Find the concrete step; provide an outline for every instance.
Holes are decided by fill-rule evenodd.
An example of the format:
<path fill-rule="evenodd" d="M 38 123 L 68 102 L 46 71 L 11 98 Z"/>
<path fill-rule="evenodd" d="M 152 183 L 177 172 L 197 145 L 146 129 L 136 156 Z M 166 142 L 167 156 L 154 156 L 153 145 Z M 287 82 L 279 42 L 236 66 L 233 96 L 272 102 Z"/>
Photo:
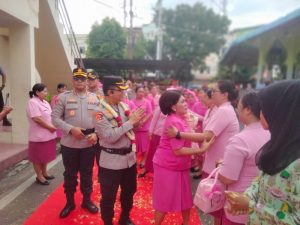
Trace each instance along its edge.
<path fill-rule="evenodd" d="M 28 145 L 26 144 L 14 144 L 0 143 L 0 172 L 19 162 L 28 157 Z"/>

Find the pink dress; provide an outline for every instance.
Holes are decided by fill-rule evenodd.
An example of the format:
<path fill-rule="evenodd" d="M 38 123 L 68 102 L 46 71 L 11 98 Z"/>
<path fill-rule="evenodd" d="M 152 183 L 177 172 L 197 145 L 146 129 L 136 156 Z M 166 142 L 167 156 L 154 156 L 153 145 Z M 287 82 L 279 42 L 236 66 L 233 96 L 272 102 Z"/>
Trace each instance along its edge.
<path fill-rule="evenodd" d="M 170 138 L 165 135 L 165 130 L 172 125 L 176 127 L 179 131 L 186 132 L 190 131 L 189 127 L 185 119 L 180 117 L 175 114 L 171 114 L 166 118 L 160 142 L 153 159 L 154 167 L 153 194 L 153 206 L 155 210 L 162 212 L 180 212 L 189 209 L 193 206 L 191 188 L 189 173 L 189 169 L 191 165 L 191 156 L 176 156 L 174 151 L 182 148 L 183 147 L 191 147 L 191 142 L 182 139 Z"/>
<path fill-rule="evenodd" d="M 154 98 L 151 94 L 147 94 L 149 95 L 145 98 L 150 102 L 152 109 L 155 109 L 155 102 Z"/>
<path fill-rule="evenodd" d="M 137 151 L 138 152 L 144 152 L 148 151 L 149 143 L 149 141 L 148 132 L 151 120 L 151 118 L 150 116 L 146 122 L 140 127 L 135 130 L 136 139 Z M 147 116 L 149 115 L 151 116 L 153 112 L 152 111 L 152 107 L 150 102 L 145 98 L 144 98 L 141 100 L 133 99 L 132 102 L 136 108 L 134 109 L 142 107 L 145 111 L 145 115 Z"/>
<path fill-rule="evenodd" d="M 256 154 L 261 147 L 270 139 L 270 135 L 269 131 L 264 130 L 260 122 L 255 122 L 245 127 L 244 130 L 230 139 L 225 151 L 224 156 L 223 163 L 221 167 L 220 174 L 227 178 L 236 182 L 230 185 L 228 185 L 227 190 L 243 193 L 250 185 L 254 178 L 259 174 L 259 170 L 256 165 L 255 160 Z M 227 219 L 233 222 L 238 223 L 245 224 L 247 220 L 247 215 L 238 216 L 234 216 L 230 214 L 227 214 L 225 209 Z"/>
<path fill-rule="evenodd" d="M 31 162 L 36 163 L 46 163 L 51 161 L 55 159 L 56 155 L 56 147 L 55 142 L 56 134 L 55 132 L 51 132 L 47 129 L 42 127 L 35 122 L 32 118 L 35 117 L 40 117 L 47 123 L 51 124 L 51 112 L 52 112 L 50 104 L 46 100 L 41 100 L 37 97 L 32 97 L 28 102 L 26 110 L 28 120 L 29 124 L 29 133 L 28 131 L 29 136 L 28 157 Z"/>
<path fill-rule="evenodd" d="M 215 112 L 211 116 L 207 124 L 205 124 L 204 131 L 211 131 L 216 136 L 215 140 L 206 152 L 205 158 L 203 166 L 203 171 L 209 175 L 215 167 L 218 160 L 223 159 L 224 151 L 225 151 L 225 147 L 228 143 L 229 139 L 235 135 L 239 132 L 239 125 L 237 117 L 233 107 L 230 102 L 224 102 L 221 106 L 217 107 Z"/>

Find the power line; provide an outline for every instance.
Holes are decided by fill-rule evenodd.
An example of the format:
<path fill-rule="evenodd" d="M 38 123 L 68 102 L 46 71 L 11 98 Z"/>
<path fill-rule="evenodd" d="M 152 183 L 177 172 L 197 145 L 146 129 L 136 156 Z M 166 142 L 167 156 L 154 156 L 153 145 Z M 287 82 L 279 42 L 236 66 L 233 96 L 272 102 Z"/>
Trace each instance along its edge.
<path fill-rule="evenodd" d="M 115 10 L 115 8 L 114 7 L 103 2 L 99 0 L 94 0 L 95 2 L 105 6 L 107 7 Z"/>

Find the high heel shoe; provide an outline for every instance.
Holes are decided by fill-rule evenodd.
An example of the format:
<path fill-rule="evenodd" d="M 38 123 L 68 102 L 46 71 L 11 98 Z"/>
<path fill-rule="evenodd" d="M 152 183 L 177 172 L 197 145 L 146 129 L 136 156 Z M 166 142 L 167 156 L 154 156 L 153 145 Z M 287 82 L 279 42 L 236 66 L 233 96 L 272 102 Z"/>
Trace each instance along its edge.
<path fill-rule="evenodd" d="M 48 175 L 50 176 L 45 176 L 43 177 L 47 180 L 51 180 L 56 178 L 52 175 Z"/>
<path fill-rule="evenodd" d="M 138 173 L 138 178 L 140 178 L 145 177 L 145 176 L 148 172 L 149 171 L 145 171 L 143 172 L 139 174 Z"/>
<path fill-rule="evenodd" d="M 144 168 L 145 165 L 142 163 L 139 164 L 140 169 Z"/>
<path fill-rule="evenodd" d="M 40 181 L 36 176 L 36 183 L 42 185 L 49 185 L 50 184 L 49 181 L 45 180 L 46 181 Z"/>

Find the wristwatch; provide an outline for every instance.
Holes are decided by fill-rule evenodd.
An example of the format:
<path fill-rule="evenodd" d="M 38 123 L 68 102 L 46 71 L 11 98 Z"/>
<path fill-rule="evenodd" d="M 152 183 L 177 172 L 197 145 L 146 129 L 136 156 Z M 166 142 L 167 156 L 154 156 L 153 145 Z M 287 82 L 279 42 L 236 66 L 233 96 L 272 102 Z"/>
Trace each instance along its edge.
<path fill-rule="evenodd" d="M 180 131 L 177 131 L 177 133 L 175 137 L 177 139 L 181 139 Z"/>

